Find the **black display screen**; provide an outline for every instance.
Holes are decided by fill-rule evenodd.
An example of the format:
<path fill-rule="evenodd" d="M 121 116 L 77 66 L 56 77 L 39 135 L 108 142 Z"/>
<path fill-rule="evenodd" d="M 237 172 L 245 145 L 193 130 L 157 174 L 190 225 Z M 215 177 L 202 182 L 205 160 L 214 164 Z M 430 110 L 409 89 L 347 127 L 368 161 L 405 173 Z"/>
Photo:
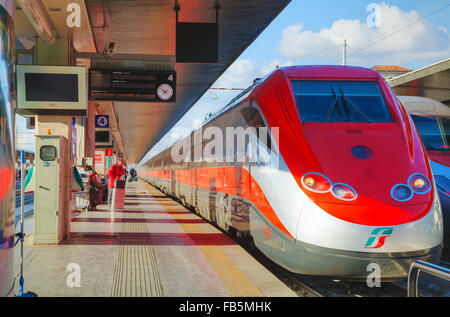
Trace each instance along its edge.
<path fill-rule="evenodd" d="M 182 22 L 176 22 L 176 63 L 218 63 L 218 45 L 219 41 L 218 32 L 218 23 L 204 23 Z"/>
<path fill-rule="evenodd" d="M 95 131 L 95 142 L 98 143 L 108 143 L 110 142 L 109 131 Z"/>
<path fill-rule="evenodd" d="M 26 93 L 26 101 L 37 102 L 41 101 L 44 102 L 79 102 L 78 87 L 78 75 L 74 74 L 65 74 L 43 73 L 26 73 L 25 76 Z"/>
<path fill-rule="evenodd" d="M 176 71 L 148 70 L 92 69 L 89 70 L 89 100 L 96 100 L 125 101 L 145 101 L 168 102 L 175 102 L 176 96 Z M 169 86 L 173 89 L 171 95 L 166 98 L 161 98 L 157 91 L 162 84 L 165 87 Z"/>

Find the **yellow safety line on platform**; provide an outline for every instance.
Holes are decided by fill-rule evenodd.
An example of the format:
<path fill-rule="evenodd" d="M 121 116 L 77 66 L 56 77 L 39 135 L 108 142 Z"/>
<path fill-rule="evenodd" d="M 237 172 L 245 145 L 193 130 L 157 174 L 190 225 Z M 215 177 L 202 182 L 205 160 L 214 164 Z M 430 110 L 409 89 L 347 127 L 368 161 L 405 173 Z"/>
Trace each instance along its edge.
<path fill-rule="evenodd" d="M 233 297 L 265 297 L 264 293 L 252 283 L 244 273 L 238 268 L 235 265 L 225 252 L 218 246 L 201 246 L 200 244 L 199 248 L 212 267 L 216 272 Z M 180 224 L 179 224 L 186 233 L 205 233 L 200 227 L 195 224 Z M 173 207 L 180 207 L 176 202 L 164 202 L 164 204 L 159 204 L 167 211 L 173 211 Z M 139 181 L 150 194 L 159 194 L 156 189 L 143 181 Z M 170 215 L 175 219 L 191 219 L 186 215 Z"/>

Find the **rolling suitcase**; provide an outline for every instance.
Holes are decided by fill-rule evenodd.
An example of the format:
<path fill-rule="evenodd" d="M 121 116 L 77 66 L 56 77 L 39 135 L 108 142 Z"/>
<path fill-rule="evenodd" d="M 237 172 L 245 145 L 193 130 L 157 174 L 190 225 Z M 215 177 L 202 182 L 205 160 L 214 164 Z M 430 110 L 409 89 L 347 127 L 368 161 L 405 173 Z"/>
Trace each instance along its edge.
<path fill-rule="evenodd" d="M 115 182 L 115 186 L 113 191 L 112 202 L 112 209 L 123 209 L 124 207 L 125 191 L 125 187 L 126 181 L 124 180 L 116 180 Z"/>

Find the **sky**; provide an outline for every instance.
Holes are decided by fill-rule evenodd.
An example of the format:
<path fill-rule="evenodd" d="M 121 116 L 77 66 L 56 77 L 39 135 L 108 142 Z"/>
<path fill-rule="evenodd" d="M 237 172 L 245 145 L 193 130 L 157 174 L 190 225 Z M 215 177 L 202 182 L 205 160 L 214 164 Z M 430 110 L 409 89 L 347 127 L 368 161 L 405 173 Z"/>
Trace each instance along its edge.
<path fill-rule="evenodd" d="M 262 77 L 277 67 L 310 64 L 341 64 L 344 38 L 347 43 L 347 65 L 370 67 L 377 65 L 397 65 L 413 69 L 418 69 L 450 57 L 450 0 L 395 0 L 380 2 L 361 0 L 293 0 L 212 86 L 218 88 L 246 88 L 257 78 Z M 232 90 L 208 90 L 165 137 L 152 148 L 145 158 L 153 156 L 172 144 L 180 137 L 180 132 L 192 131 L 194 120 L 204 120 L 206 113 L 219 111 L 240 91 Z M 24 137 L 23 118 L 18 118 L 19 133 L 17 141 L 30 142 L 29 137 Z"/>
<path fill-rule="evenodd" d="M 314 64 L 342 64 L 343 40 L 347 42 L 347 65 L 370 67 L 377 65 L 397 65 L 412 69 L 418 69 L 450 57 L 450 1 L 436 0 L 425 1 L 417 0 L 398 0 L 379 2 L 359 0 L 319 0 L 313 1 L 293 0 L 214 84 L 212 88 L 245 88 L 251 85 L 254 79 L 262 77 L 277 67 Z M 194 120 L 204 120 L 206 114 L 220 110 L 240 91 L 234 90 L 209 90 L 185 115 L 147 154 L 144 161 L 171 145 L 185 133 L 192 130 Z"/>

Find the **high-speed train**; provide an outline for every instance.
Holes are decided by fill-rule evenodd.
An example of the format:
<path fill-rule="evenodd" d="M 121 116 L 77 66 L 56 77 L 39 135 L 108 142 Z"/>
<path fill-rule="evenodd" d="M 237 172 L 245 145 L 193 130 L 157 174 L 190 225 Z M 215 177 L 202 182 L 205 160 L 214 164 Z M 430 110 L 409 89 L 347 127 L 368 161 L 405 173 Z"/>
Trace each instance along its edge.
<path fill-rule="evenodd" d="M 428 155 L 430 162 L 441 204 L 444 222 L 444 233 L 446 241 L 450 241 L 450 111 L 449 107 L 435 100 L 429 98 L 414 96 L 398 96 L 405 109 L 410 113 L 421 138 Z"/>
<path fill-rule="evenodd" d="M 412 260 L 421 259 L 435 263 L 439 260 L 443 244 L 443 221 L 435 184 L 425 150 L 411 118 L 381 76 L 373 70 L 358 67 L 338 66 L 295 66 L 276 69 L 233 100 L 221 111 L 204 122 L 202 126 L 172 146 L 138 167 L 140 176 L 164 192 L 175 197 L 202 216 L 225 230 L 251 236 L 256 247 L 269 258 L 290 271 L 302 274 L 358 279 L 365 279 L 378 264 L 382 281 L 406 277 Z"/>
<path fill-rule="evenodd" d="M 15 170 L 14 161 L 15 157 L 14 142 L 14 128 L 13 95 L 15 87 L 14 82 L 15 75 L 14 74 L 14 26 L 12 15 L 2 6 L 0 1 L 0 297 L 12 295 L 14 283 L 13 267 L 14 255 L 14 222 L 15 200 Z M 14 6 L 10 9 L 14 11 Z"/>

